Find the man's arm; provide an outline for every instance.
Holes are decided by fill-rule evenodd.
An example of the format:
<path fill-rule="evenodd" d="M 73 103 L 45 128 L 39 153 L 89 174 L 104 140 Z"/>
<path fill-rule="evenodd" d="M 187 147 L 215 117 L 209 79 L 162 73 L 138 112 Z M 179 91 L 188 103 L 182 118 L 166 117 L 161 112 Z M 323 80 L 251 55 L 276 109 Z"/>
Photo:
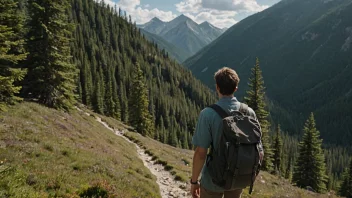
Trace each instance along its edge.
<path fill-rule="evenodd" d="M 262 142 L 262 136 L 261 139 L 258 145 L 258 150 L 260 157 L 260 162 L 262 162 L 264 158 L 264 150 Z M 256 119 L 257 120 L 258 120 L 256 115 L 253 109 L 250 108 L 249 113 L 250 111 L 250 115 Z"/>
<path fill-rule="evenodd" d="M 192 177 L 192 182 L 193 182 L 197 181 L 200 175 L 202 169 L 206 160 L 207 154 L 207 149 L 200 147 L 196 147 L 193 159 Z"/>

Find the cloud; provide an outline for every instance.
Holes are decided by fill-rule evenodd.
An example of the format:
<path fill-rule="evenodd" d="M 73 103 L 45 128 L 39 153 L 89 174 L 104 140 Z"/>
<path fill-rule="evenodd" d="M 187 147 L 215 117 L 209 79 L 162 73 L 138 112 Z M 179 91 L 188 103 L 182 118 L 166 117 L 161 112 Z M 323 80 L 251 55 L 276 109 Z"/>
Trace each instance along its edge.
<path fill-rule="evenodd" d="M 263 10 L 267 8 L 269 6 L 263 6 L 258 4 L 256 0 L 202 0 L 202 4 L 203 8 L 207 8 L 212 9 L 230 11 L 237 11 L 254 12 L 258 12 Z"/>
<path fill-rule="evenodd" d="M 236 15 L 240 13 L 252 14 L 263 10 L 270 6 L 262 5 L 258 4 L 257 0 L 182 0 L 175 5 L 177 11 L 184 14 L 192 19 L 198 23 L 203 23 L 201 22 L 207 21 L 216 26 L 222 28 L 231 26 L 238 22 L 235 19 Z M 142 5 L 140 0 L 120 0 L 116 3 L 112 0 L 103 0 L 108 4 L 112 6 L 116 6 L 127 12 L 128 15 L 131 15 L 133 21 L 136 21 L 137 24 L 142 24 L 147 22 L 151 20 L 152 18 L 157 17 L 164 21 L 170 21 L 178 16 L 171 11 L 164 11 L 157 8 L 151 9 L 149 4 Z M 102 0 L 95 0 L 99 2 Z"/>
<path fill-rule="evenodd" d="M 207 21 L 220 28 L 229 27 L 237 23 L 235 16 L 239 13 L 248 13 L 250 14 L 261 11 L 269 7 L 265 5 L 259 5 L 256 0 L 183 0 L 175 5 L 177 10 L 177 11 L 183 13 L 187 16 L 194 20 L 198 23 L 203 23 L 201 22 Z"/>
<path fill-rule="evenodd" d="M 151 20 L 152 18 L 157 17 L 164 21 L 169 21 L 178 16 L 170 11 L 166 11 L 160 10 L 156 8 L 152 9 L 148 9 L 151 5 L 147 4 L 143 6 L 145 8 L 142 8 L 141 1 L 142 0 L 121 0 L 116 3 L 112 0 L 104 0 L 105 3 L 110 5 L 111 6 L 115 6 L 115 5 L 120 8 L 124 11 L 129 15 L 131 15 L 133 21 L 136 21 L 137 24 L 142 24 L 147 22 Z M 97 2 L 101 2 L 103 0 L 96 0 Z"/>

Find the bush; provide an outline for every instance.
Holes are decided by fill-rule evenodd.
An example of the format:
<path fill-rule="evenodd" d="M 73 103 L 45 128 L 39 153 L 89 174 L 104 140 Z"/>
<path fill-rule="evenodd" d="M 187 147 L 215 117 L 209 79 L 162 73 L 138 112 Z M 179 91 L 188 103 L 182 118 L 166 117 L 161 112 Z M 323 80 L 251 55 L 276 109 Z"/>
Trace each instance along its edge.
<path fill-rule="evenodd" d="M 113 190 L 111 186 L 109 185 L 107 181 L 101 181 L 103 182 L 98 182 L 91 186 L 85 189 L 80 193 L 79 192 L 80 197 L 87 198 L 107 198 L 113 196 L 111 193 L 112 189 Z"/>

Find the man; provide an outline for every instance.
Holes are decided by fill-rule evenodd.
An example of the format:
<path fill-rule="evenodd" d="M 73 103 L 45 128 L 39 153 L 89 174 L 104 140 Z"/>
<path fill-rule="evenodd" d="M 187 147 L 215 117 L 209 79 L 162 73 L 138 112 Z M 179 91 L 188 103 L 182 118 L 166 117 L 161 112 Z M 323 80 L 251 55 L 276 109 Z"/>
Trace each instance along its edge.
<path fill-rule="evenodd" d="M 223 196 L 226 198 L 240 198 L 242 193 L 243 189 L 238 189 L 226 191 L 213 183 L 208 168 L 205 163 L 207 157 L 208 149 L 212 144 L 217 145 L 220 136 L 222 132 L 222 118 L 211 108 L 206 108 L 200 112 L 195 133 L 192 142 L 195 147 L 195 151 L 193 159 L 193 166 L 191 182 L 191 193 L 193 198 L 222 198 Z M 240 103 L 234 96 L 234 94 L 237 90 L 240 79 L 235 71 L 229 68 L 225 67 L 215 73 L 216 89 L 220 99 L 216 104 L 228 113 L 228 114 L 233 111 L 238 111 L 240 108 Z M 260 143 L 259 147 L 260 157 L 262 161 L 264 154 L 261 143 Z M 256 115 L 252 109 L 248 108 L 249 115 L 256 119 Z M 199 185 L 198 179 L 202 171 L 201 181 Z"/>

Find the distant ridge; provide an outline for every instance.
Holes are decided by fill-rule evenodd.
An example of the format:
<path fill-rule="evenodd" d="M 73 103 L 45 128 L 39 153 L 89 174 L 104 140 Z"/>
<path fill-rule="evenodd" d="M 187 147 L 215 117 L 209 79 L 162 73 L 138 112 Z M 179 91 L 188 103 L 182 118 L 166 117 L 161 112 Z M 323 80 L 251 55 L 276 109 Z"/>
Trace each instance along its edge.
<path fill-rule="evenodd" d="M 184 51 L 187 56 L 185 59 L 189 57 L 197 52 L 204 47 L 209 44 L 220 36 L 225 30 L 218 28 L 206 21 L 200 24 L 198 24 L 188 17 L 182 14 L 171 21 L 165 22 L 156 17 L 155 17 L 148 22 L 144 24 L 137 26 L 140 28 L 148 32 L 158 36 L 178 48 Z M 168 51 L 172 56 L 176 56 L 173 51 Z M 164 45 L 159 43 L 157 43 L 157 44 Z"/>

